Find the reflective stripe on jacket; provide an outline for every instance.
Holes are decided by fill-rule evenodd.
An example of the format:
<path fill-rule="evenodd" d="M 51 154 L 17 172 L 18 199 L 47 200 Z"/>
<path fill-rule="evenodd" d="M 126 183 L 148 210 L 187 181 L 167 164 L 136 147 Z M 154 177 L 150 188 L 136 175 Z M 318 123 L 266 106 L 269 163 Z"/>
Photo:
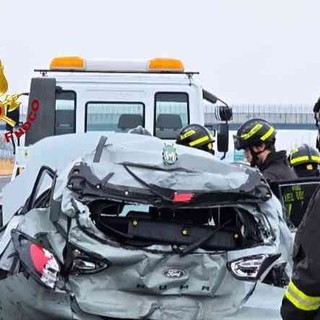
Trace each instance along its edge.
<path fill-rule="evenodd" d="M 293 253 L 293 271 L 291 281 L 285 293 L 281 308 L 281 315 L 284 320 L 320 320 L 320 188 L 318 187 L 310 201 L 306 211 L 296 234 Z"/>
<path fill-rule="evenodd" d="M 303 291 L 299 290 L 295 284 L 291 281 L 290 281 L 289 285 L 285 293 L 286 298 L 297 308 L 301 310 L 307 311 L 311 311 L 318 310 L 320 306 L 320 296 L 312 296 L 306 295 Z"/>

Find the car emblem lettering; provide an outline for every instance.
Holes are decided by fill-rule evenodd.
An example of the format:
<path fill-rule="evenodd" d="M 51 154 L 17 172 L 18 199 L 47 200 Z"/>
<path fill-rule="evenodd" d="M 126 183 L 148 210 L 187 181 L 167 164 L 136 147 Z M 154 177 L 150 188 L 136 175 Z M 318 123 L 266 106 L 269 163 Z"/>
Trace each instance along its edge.
<path fill-rule="evenodd" d="M 186 272 L 184 270 L 173 268 L 169 269 L 168 269 L 163 272 L 163 275 L 169 278 L 180 278 L 186 275 Z"/>

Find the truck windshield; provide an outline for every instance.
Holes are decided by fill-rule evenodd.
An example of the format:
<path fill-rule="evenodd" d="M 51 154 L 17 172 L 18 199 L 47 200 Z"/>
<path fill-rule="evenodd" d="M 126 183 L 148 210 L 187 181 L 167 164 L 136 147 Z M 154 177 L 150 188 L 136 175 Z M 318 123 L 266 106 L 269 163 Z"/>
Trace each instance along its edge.
<path fill-rule="evenodd" d="M 88 102 L 86 105 L 86 117 L 85 119 L 86 131 L 107 131 L 126 132 L 133 128 L 137 127 L 138 125 L 145 126 L 145 107 L 143 103 L 139 102 Z"/>
<path fill-rule="evenodd" d="M 155 108 L 154 135 L 160 138 L 165 139 L 175 139 L 180 131 L 185 125 L 189 124 L 190 115 L 189 114 L 189 98 L 187 93 L 169 92 L 159 92 L 155 94 Z"/>

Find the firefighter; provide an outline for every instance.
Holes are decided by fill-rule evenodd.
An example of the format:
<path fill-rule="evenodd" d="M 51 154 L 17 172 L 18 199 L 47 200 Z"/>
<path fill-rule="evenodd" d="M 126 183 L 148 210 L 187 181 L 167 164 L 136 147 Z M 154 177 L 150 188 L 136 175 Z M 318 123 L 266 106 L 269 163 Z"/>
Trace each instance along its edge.
<path fill-rule="evenodd" d="M 209 153 L 214 154 L 213 143 L 215 142 L 214 138 L 209 130 L 203 126 L 198 124 L 192 124 L 185 126 L 180 132 L 176 140 L 176 143 L 182 145 L 192 147 L 209 152 Z"/>
<path fill-rule="evenodd" d="M 276 136 L 276 132 L 273 126 L 265 120 L 256 118 L 248 121 L 242 124 L 237 131 L 236 135 L 234 137 L 234 145 L 236 150 L 245 150 L 245 157 L 252 167 L 258 167 L 266 179 L 270 182 L 281 180 L 290 180 L 298 178 L 295 173 L 290 167 L 287 160 L 286 150 L 276 151 L 275 146 Z"/>
<path fill-rule="evenodd" d="M 290 166 L 294 169 L 298 177 L 318 177 L 320 173 L 319 174 L 320 155 L 318 151 L 314 148 L 306 144 L 304 144 L 295 149 L 291 150 L 288 158 Z"/>
<path fill-rule="evenodd" d="M 291 279 L 282 302 L 281 313 L 283 320 L 312 320 L 320 319 L 320 235 L 319 231 L 320 221 L 320 216 L 319 212 L 320 204 L 320 187 L 318 187 L 312 197 L 296 234 L 293 253 L 293 271 Z M 318 119 L 320 107 L 320 98 L 315 105 L 314 110 L 316 117 L 316 125 L 318 125 Z M 319 126 L 318 128 L 317 148 L 320 152 L 320 148 L 319 139 Z"/>

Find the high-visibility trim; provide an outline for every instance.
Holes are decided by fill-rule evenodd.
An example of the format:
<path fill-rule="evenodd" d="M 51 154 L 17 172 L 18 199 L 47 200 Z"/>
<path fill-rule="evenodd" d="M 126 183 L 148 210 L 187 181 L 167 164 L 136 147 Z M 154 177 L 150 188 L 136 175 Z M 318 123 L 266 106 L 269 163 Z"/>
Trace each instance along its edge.
<path fill-rule="evenodd" d="M 311 158 L 312 160 L 318 162 L 316 163 L 320 163 L 320 156 L 318 156 L 312 155 Z"/>
<path fill-rule="evenodd" d="M 202 143 L 210 140 L 210 138 L 207 134 L 206 136 L 204 136 L 193 141 L 189 143 L 189 146 L 194 146 L 198 145 Z"/>
<path fill-rule="evenodd" d="M 190 130 L 185 133 L 180 135 L 180 139 L 182 140 L 186 139 L 186 138 L 191 136 L 196 133 L 195 130 Z"/>
<path fill-rule="evenodd" d="M 309 156 L 299 156 L 301 157 L 297 157 L 290 160 L 291 165 L 292 164 L 295 164 L 300 162 L 307 161 L 309 160 Z"/>
<path fill-rule="evenodd" d="M 292 203 L 288 203 L 287 206 L 288 206 L 287 209 L 287 215 L 289 219 L 291 217 L 292 209 Z"/>
<path fill-rule="evenodd" d="M 267 139 L 274 133 L 275 129 L 272 127 L 260 138 L 263 142 L 264 141 Z"/>
<path fill-rule="evenodd" d="M 320 296 L 311 296 L 307 295 L 297 288 L 291 280 L 285 294 L 286 298 L 297 308 L 301 310 L 307 311 L 311 311 L 318 310 L 320 307 Z"/>
<path fill-rule="evenodd" d="M 308 156 L 302 156 L 294 158 L 290 160 L 290 164 L 294 164 L 302 162 L 309 162 L 313 161 L 317 163 L 320 163 L 320 156 L 318 156 L 312 155 L 311 158 Z"/>
<path fill-rule="evenodd" d="M 241 139 L 246 140 L 247 140 L 260 130 L 263 126 L 263 125 L 259 123 L 255 125 L 250 131 L 246 133 L 241 135 Z"/>

